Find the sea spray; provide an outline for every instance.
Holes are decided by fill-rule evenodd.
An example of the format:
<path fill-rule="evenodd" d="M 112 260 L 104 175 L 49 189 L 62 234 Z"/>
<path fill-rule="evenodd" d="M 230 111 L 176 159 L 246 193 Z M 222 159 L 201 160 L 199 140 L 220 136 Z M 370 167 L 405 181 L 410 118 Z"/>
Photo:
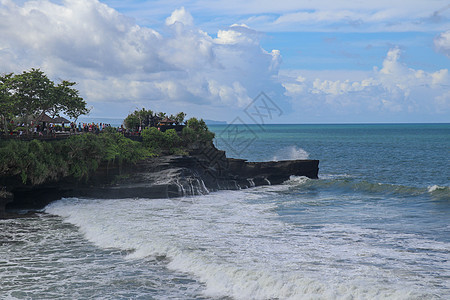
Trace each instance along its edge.
<path fill-rule="evenodd" d="M 291 146 L 282 149 L 278 151 L 276 155 L 274 155 L 272 159 L 273 161 L 290 160 L 301 160 L 308 159 L 310 154 L 303 149 L 295 146 Z"/>
<path fill-rule="evenodd" d="M 291 189 L 301 190 L 313 180 L 293 177 L 289 183 L 278 187 L 271 186 L 239 191 L 225 191 L 197 197 L 195 201 L 180 203 L 180 199 L 133 199 L 111 200 L 67 199 L 50 205 L 46 211 L 63 217 L 69 222 L 77 226 L 87 239 L 103 249 L 115 248 L 127 251 L 128 260 L 163 257 L 167 259 L 167 267 L 175 272 L 186 273 L 205 285 L 203 292 L 208 297 L 232 297 L 236 299 L 306 299 L 329 298 L 343 299 L 349 297 L 372 298 L 411 299 L 431 295 L 428 290 L 421 291 L 413 280 L 409 280 L 407 274 L 414 272 L 415 267 L 408 264 L 413 260 L 429 258 L 430 253 L 404 252 L 403 248 L 412 250 L 419 245 L 436 250 L 433 256 L 438 262 L 446 256 L 440 250 L 446 245 L 439 245 L 433 241 L 425 240 L 419 235 L 411 235 L 400 249 L 386 247 L 390 240 L 401 240 L 405 235 L 351 225 L 334 223 L 317 226 L 304 226 L 297 220 L 295 224 L 280 218 L 277 212 L 282 206 L 288 215 L 294 213 L 298 205 L 306 205 L 312 215 L 314 207 L 310 205 L 311 199 L 285 198 L 282 203 L 273 202 Z M 421 282 L 432 279 L 422 278 Z"/>

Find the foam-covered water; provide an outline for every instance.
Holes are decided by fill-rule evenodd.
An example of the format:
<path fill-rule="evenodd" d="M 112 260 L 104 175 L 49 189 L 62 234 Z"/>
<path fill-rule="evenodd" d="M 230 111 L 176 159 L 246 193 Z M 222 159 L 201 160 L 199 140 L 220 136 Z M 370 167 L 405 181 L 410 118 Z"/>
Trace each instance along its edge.
<path fill-rule="evenodd" d="M 276 156 L 283 159 L 304 151 L 313 159 L 321 159 L 320 180 L 312 180 L 302 177 L 292 177 L 285 184 L 235 191 L 223 191 L 200 196 L 171 199 L 124 199 L 108 200 L 68 198 L 50 204 L 43 213 L 33 218 L 0 221 L 0 298 L 21 299 L 25 298 L 174 299 L 450 299 L 450 189 L 448 185 L 448 157 L 442 154 L 450 149 L 449 126 L 421 129 L 440 141 L 410 134 L 411 128 L 383 127 L 384 136 L 376 125 L 371 135 L 371 127 L 313 127 L 322 138 L 307 134 L 312 128 L 291 125 L 281 130 L 279 126 L 266 127 L 267 132 L 253 145 L 256 153 L 242 152 L 243 157 L 257 161 Z M 312 146 L 325 147 L 326 140 L 324 131 L 329 131 L 330 153 L 323 152 L 324 162 Z M 421 155 L 411 157 L 411 143 Z M 257 149 L 256 145 L 265 145 L 266 155 Z M 386 135 L 391 149 L 379 154 L 386 146 Z M 436 170 L 428 170 L 433 161 Z M 279 142 L 284 130 L 284 143 Z M 413 168 L 417 174 L 407 173 Z M 347 149 L 342 148 L 344 139 Z"/>

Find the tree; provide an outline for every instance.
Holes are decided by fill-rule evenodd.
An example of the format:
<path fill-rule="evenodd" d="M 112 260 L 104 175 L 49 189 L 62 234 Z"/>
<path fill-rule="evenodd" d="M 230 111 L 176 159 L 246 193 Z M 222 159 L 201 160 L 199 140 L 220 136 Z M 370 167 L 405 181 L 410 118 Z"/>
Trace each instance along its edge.
<path fill-rule="evenodd" d="M 175 116 L 174 120 L 176 121 L 177 125 L 179 125 L 183 123 L 186 116 L 186 113 L 182 112 L 180 112 Z"/>
<path fill-rule="evenodd" d="M 160 112 L 156 114 L 158 118 L 162 119 L 167 117 L 166 113 L 162 112 Z"/>
<path fill-rule="evenodd" d="M 39 69 L 32 69 L 29 71 L 25 71 L 21 74 L 15 75 L 12 73 L 6 75 L 0 76 L 0 116 L 5 128 L 8 121 L 17 117 L 22 118 L 28 125 L 28 118 L 39 115 L 42 113 L 49 113 L 52 117 L 59 116 L 62 112 L 69 117 L 76 120 L 80 115 L 87 114 L 89 110 L 86 103 L 80 95 L 78 90 L 72 87 L 77 83 L 64 80 L 57 85 L 52 81 Z"/>
<path fill-rule="evenodd" d="M 168 129 L 170 130 L 166 130 L 163 135 L 163 143 L 162 147 L 167 149 L 173 152 L 174 149 L 179 147 L 181 143 L 181 139 L 175 129 Z"/>
<path fill-rule="evenodd" d="M 130 114 L 124 119 L 124 123 L 125 127 L 131 130 L 135 130 L 139 127 L 140 121 L 140 119 L 134 114 Z"/>
<path fill-rule="evenodd" d="M 11 80 L 13 73 L 0 76 L 0 115 L 3 126 L 5 133 L 7 130 L 7 122 L 15 116 L 17 112 L 17 107 L 15 104 L 15 97 L 12 97 L 13 93 L 12 91 Z"/>
<path fill-rule="evenodd" d="M 154 112 L 151 110 L 147 110 L 144 108 L 141 109 L 141 110 L 137 112 L 137 117 L 138 117 L 140 121 L 140 125 L 145 128 L 146 127 L 150 126 L 151 121 L 154 116 Z"/>
<path fill-rule="evenodd" d="M 77 84 L 76 83 L 63 80 L 61 83 L 54 87 L 53 92 L 53 101 L 54 105 L 49 110 L 53 112 L 53 116 L 58 116 L 61 111 L 71 118 L 77 120 L 79 116 L 83 115 L 88 114 L 90 110 L 86 106 L 87 104 L 82 97 L 79 96 L 79 91 L 71 87 Z"/>
<path fill-rule="evenodd" d="M 143 142 L 146 148 L 147 147 L 151 151 L 155 153 L 160 153 L 162 147 L 164 143 L 164 134 L 156 128 L 155 127 L 151 127 L 146 129 L 142 132 Z"/>
<path fill-rule="evenodd" d="M 23 118 L 27 121 L 28 117 L 34 115 L 47 111 L 51 108 L 57 106 L 56 99 L 52 96 L 54 92 L 54 84 L 41 70 L 34 68 L 27 72 L 25 70 L 22 74 L 12 77 L 12 86 L 14 91 L 13 96 L 19 109 L 18 110 L 18 116 Z"/>
<path fill-rule="evenodd" d="M 206 124 L 203 119 L 190 118 L 187 122 L 187 126 L 183 129 L 182 133 L 184 140 L 188 143 L 193 143 L 198 142 L 203 143 L 210 142 L 214 139 L 215 134 L 209 130 Z"/>
<path fill-rule="evenodd" d="M 136 130 L 140 127 L 144 127 L 143 128 L 151 126 L 156 126 L 152 124 L 152 120 L 154 119 L 154 114 L 152 110 L 147 110 L 144 108 L 140 109 L 142 110 L 136 110 L 125 118 L 124 123 L 127 128 L 132 130 Z"/>

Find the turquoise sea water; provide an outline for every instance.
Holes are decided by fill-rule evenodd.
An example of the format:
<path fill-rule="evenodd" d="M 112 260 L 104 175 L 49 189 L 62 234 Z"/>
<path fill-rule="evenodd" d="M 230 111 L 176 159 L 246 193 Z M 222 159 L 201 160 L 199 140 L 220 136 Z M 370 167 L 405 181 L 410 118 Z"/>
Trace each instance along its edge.
<path fill-rule="evenodd" d="M 449 181 L 450 149 L 450 124 L 346 124 L 344 125 L 266 125 L 262 127 L 258 125 L 240 125 L 240 130 L 237 134 L 229 136 L 228 133 L 233 133 L 234 126 L 209 126 L 216 134 L 216 144 L 221 149 L 226 150 L 228 154 L 253 161 L 271 160 L 275 157 L 284 158 L 296 157 L 303 158 L 301 149 L 307 152 L 310 159 L 320 159 L 321 175 L 350 175 L 356 179 L 417 187 L 426 187 L 430 185 L 448 185 Z M 295 148 L 301 151 L 295 155 Z"/>
<path fill-rule="evenodd" d="M 256 161 L 292 159 L 320 159 L 319 180 L 293 177 L 283 185 L 259 187 L 246 190 L 218 192 L 200 196 L 175 199 L 63 199 L 49 205 L 37 218 L 0 221 L 0 298 L 13 299 L 85 298 L 106 299 L 450 299 L 450 124 L 400 124 L 350 125 L 271 125 L 209 126 L 216 134 L 216 145 L 230 156 Z"/>

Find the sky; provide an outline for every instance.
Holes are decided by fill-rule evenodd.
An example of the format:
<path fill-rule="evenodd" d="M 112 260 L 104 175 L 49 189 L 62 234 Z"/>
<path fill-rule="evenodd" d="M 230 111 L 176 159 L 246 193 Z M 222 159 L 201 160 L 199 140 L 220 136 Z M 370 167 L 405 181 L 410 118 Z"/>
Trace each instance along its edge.
<path fill-rule="evenodd" d="M 91 109 L 90 118 L 123 118 L 135 110 L 144 108 L 175 114 L 183 110 L 190 117 L 242 123 L 395 123 L 450 122 L 450 2 L 440 0 L 380 0 L 376 1 L 332 0 L 224 1 L 128 0 L 44 0 L 24 1 L 0 0 L 0 73 L 19 73 L 38 67 L 56 82 L 64 79 L 77 82 L 76 87 Z"/>

